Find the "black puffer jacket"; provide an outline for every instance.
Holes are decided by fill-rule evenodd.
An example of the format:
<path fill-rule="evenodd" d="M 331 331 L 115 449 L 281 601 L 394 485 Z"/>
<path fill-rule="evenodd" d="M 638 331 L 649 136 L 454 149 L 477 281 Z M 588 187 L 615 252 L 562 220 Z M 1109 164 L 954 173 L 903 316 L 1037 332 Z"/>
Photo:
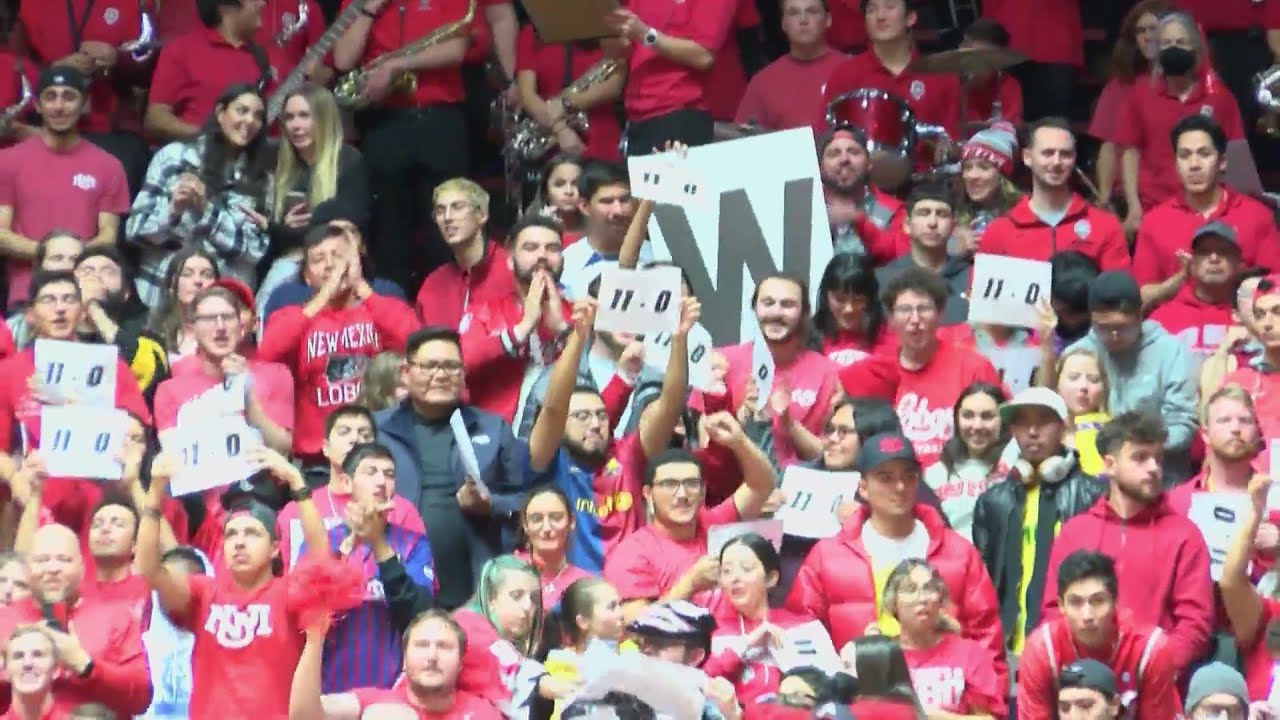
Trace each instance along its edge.
<path fill-rule="evenodd" d="M 980 495 L 975 506 L 973 522 L 973 540 L 993 581 L 1000 608 L 1000 616 L 1007 642 L 1016 630 L 1019 608 L 1018 592 L 1022 579 L 1023 520 L 1028 488 L 1015 468 L 1003 482 L 997 482 Z M 1026 630 L 1034 628 L 1038 622 L 1050 549 L 1060 523 L 1089 508 L 1106 490 L 1107 484 L 1082 471 L 1074 454 L 1070 456 L 1071 468 L 1060 482 L 1041 484 L 1039 495 L 1039 513 L 1036 534 L 1034 573 L 1026 589 Z"/>

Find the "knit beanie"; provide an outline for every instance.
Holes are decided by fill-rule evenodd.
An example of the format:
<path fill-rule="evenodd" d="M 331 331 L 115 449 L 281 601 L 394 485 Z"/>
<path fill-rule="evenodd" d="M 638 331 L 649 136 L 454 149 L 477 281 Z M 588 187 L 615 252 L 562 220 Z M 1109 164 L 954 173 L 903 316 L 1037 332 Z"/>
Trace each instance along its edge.
<path fill-rule="evenodd" d="M 977 158 L 988 160 L 996 165 L 1005 176 L 1012 175 L 1014 159 L 1017 148 L 1016 131 L 1010 123 L 1001 121 L 974 134 L 963 146 L 962 160 Z"/>
<path fill-rule="evenodd" d="M 1213 662 L 1198 669 L 1192 676 L 1188 686 L 1185 709 L 1188 716 L 1207 697 L 1217 694 L 1228 694 L 1240 700 L 1242 708 L 1249 705 L 1248 694 L 1243 676 L 1233 668 L 1221 662 Z"/>

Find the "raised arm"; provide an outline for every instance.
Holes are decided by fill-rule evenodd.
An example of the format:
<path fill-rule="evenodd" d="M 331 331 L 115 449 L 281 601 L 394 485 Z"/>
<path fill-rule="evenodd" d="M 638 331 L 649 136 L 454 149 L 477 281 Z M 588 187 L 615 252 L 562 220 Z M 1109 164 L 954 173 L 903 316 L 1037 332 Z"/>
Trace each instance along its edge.
<path fill-rule="evenodd" d="M 308 555 L 322 558 L 329 554 L 329 542 L 322 518 L 312 499 L 311 494 L 301 473 L 285 456 L 265 446 L 261 446 L 250 452 L 249 457 L 260 469 L 269 471 L 288 487 L 291 497 L 296 504 Z"/>
<path fill-rule="evenodd" d="M 170 572 L 161 561 L 160 526 L 163 519 L 162 506 L 168 491 L 170 481 L 177 466 L 173 455 L 163 451 L 152 463 L 151 476 L 152 480 L 146 503 L 142 508 L 137 538 L 135 560 L 138 571 L 157 594 L 161 606 L 168 615 L 178 617 L 186 616 L 192 599 L 190 584 L 185 578 Z"/>
<path fill-rule="evenodd" d="M 1264 613 L 1262 598 L 1251 581 L 1248 572 L 1256 534 L 1266 512 L 1267 496 L 1272 486 L 1271 477 L 1260 474 L 1253 477 L 1249 485 L 1251 506 L 1241 523 L 1231 547 L 1225 559 L 1221 577 L 1218 582 L 1224 610 L 1238 646 L 1243 649 L 1253 646 L 1257 641 Z"/>
<path fill-rule="evenodd" d="M 567 419 L 568 407 L 576 385 L 578 368 L 583 350 L 592 331 L 596 312 L 596 300 L 584 299 L 576 303 L 573 312 L 574 332 L 568 335 L 565 345 L 551 372 L 548 382 L 544 401 L 529 437 L 529 466 L 537 474 L 545 471 L 559 450 Z"/>
<path fill-rule="evenodd" d="M 292 680 L 289 698 L 289 720 L 359 720 L 361 709 L 357 697 L 350 693 L 321 695 L 321 674 L 326 628 L 307 629 L 305 643 Z"/>
<path fill-rule="evenodd" d="M 765 503 L 777 484 L 777 475 L 769 458 L 747 438 L 737 420 L 729 412 L 720 412 L 706 418 L 706 426 L 710 439 L 726 448 L 735 456 L 742 473 L 742 485 L 732 494 L 740 519 L 747 520 L 758 518 Z"/>
<path fill-rule="evenodd" d="M 639 426 L 639 440 L 646 457 L 654 457 L 669 445 L 671 437 L 685 407 L 688 387 L 688 334 L 701 317 L 701 307 L 699 301 L 693 297 L 684 297 L 681 301 L 681 313 L 678 327 L 672 336 L 669 358 L 660 393 L 653 411 L 642 416 Z"/>

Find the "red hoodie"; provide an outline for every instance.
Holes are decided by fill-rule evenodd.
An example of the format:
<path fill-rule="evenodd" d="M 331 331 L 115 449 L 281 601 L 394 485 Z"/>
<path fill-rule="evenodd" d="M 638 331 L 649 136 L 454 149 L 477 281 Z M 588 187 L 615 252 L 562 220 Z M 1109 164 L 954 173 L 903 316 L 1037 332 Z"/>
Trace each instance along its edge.
<path fill-rule="evenodd" d="M 320 455 L 323 439 L 323 426 L 328 415 L 340 405 L 354 403 L 359 394 L 365 369 L 370 359 L 386 350 L 404 351 L 408 336 L 421 326 L 413 310 L 401 300 L 373 294 L 357 305 L 340 308 L 327 307 L 308 319 L 301 306 L 284 307 L 271 315 L 258 350 L 259 360 L 284 363 L 294 373 L 296 409 L 292 453 L 304 457 Z"/>
<path fill-rule="evenodd" d="M 1071 250 L 1080 252 L 1097 262 L 1102 271 L 1129 269 L 1130 263 L 1127 241 L 1120 221 L 1113 215 L 1091 205 L 1078 195 L 1073 194 L 1064 217 L 1055 227 L 1048 226 L 1032 211 L 1029 197 L 1023 197 L 1004 215 L 992 221 L 985 230 L 981 243 L 981 252 L 1033 260 L 1048 261 L 1057 252 Z"/>
<path fill-rule="evenodd" d="M 1204 301 L 1196 295 L 1192 286 L 1188 284 L 1181 287 L 1175 297 L 1160 306 L 1150 315 L 1150 319 L 1160 324 L 1168 333 L 1177 337 L 1185 343 L 1197 357 L 1203 358 L 1214 352 L 1233 323 L 1233 309 L 1230 303 L 1212 304 Z"/>
<path fill-rule="evenodd" d="M 1263 267 L 1273 272 L 1280 271 L 1280 234 L 1271 209 L 1254 198 L 1223 187 L 1221 201 L 1207 216 L 1188 206 L 1183 195 L 1179 193 L 1146 212 L 1139 227 L 1134 247 L 1133 274 L 1139 285 L 1145 285 L 1160 282 L 1174 275 L 1180 267 L 1176 251 L 1190 251 L 1192 237 L 1199 228 L 1212 221 L 1221 221 L 1235 230 L 1245 266 Z"/>
<path fill-rule="evenodd" d="M 709 677 L 722 677 L 733 683 L 739 704 L 745 707 L 754 704 L 764 697 L 777 692 L 783 672 L 772 662 L 769 652 L 746 653 L 750 660 L 745 659 L 737 648 L 724 642 L 728 638 L 740 639 L 754 631 L 761 623 L 755 620 L 746 620 L 727 602 L 718 604 L 714 613 L 717 624 L 712 640 L 713 654 L 701 668 Z M 811 616 L 782 609 L 768 609 L 766 617 L 768 622 L 784 630 L 799 626 L 814 621 Z"/>
<path fill-rule="evenodd" d="M 1063 526 L 1052 547 L 1044 586 L 1045 590 L 1041 614 L 1042 624 L 1059 618 L 1057 603 L 1057 567 L 1070 553 L 1079 550 L 1102 552 L 1113 558 L 1119 583 L 1118 607 L 1131 613 L 1138 624 L 1160 627 L 1168 635 L 1171 658 L 1175 672 L 1181 674 L 1203 655 L 1208 646 L 1215 610 L 1208 549 L 1199 528 L 1187 518 L 1173 510 L 1163 495 L 1128 520 L 1119 518 L 1104 495 L 1086 511 L 1071 518 Z"/>
<path fill-rule="evenodd" d="M 431 272 L 421 285 L 416 300 L 416 308 L 425 325 L 439 325 L 464 332 L 463 319 L 472 303 L 511 296 L 515 291 L 514 277 L 508 266 L 509 255 L 505 248 L 497 242 L 490 241 L 485 244 L 484 255 L 478 264 L 464 271 L 453 260 Z"/>
<path fill-rule="evenodd" d="M 531 362 L 548 366 L 555 362 L 559 352 L 555 338 L 542 322 L 524 344 L 516 345 L 513 331 L 523 316 L 523 301 L 514 294 L 470 304 L 470 317 L 460 335 L 470 404 L 497 415 L 510 422 L 520 406 L 520 393 Z M 562 299 L 563 317 L 568 321 L 572 315 L 572 305 Z"/>
<path fill-rule="evenodd" d="M 814 616 L 828 628 L 835 648 L 839 649 L 852 640 L 863 636 L 868 626 L 877 620 L 879 605 L 871 561 L 861 536 L 871 512 L 863 504 L 848 518 L 835 536 L 817 541 L 797 573 L 787 600 L 787 609 Z M 1003 637 L 994 587 L 980 556 L 974 546 L 946 525 L 940 513 L 929 506 L 917 504 L 914 513 L 930 534 L 926 559 L 940 574 L 947 586 L 953 616 L 960 625 L 964 636 L 978 642 L 987 652 L 998 677 L 997 687 L 1007 687 L 1008 679 Z"/>
<path fill-rule="evenodd" d="M 1180 716 L 1181 704 L 1176 683 L 1177 675 L 1168 638 L 1160 629 L 1140 626 L 1126 613 L 1118 610 L 1116 614 L 1117 638 L 1110 651 L 1097 652 L 1074 643 L 1065 618 L 1041 623 L 1027 638 L 1017 672 L 1017 720 L 1052 720 L 1056 718 L 1057 680 L 1061 669 L 1078 659 L 1089 658 L 1106 664 L 1116 676 L 1118 690 L 1126 707 L 1137 709 L 1136 718 L 1172 719 Z"/>

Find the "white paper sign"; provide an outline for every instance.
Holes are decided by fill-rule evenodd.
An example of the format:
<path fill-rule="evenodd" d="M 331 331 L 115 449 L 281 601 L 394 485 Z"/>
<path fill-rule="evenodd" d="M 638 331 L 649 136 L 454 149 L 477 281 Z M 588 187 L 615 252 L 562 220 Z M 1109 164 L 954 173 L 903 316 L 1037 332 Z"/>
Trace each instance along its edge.
<path fill-rule="evenodd" d="M 700 323 L 693 326 L 687 336 L 689 385 L 696 390 L 713 391 L 714 380 L 711 368 L 712 339 L 708 331 Z M 672 335 L 669 331 L 645 335 L 644 364 L 660 373 L 665 374 L 670 355 Z"/>
<path fill-rule="evenodd" d="M 1051 264 L 1046 261 L 1035 261 L 1012 257 L 979 253 L 974 258 L 972 286 L 969 295 L 969 322 L 1033 328 L 1037 325 L 1038 316 L 1036 305 L 1039 300 L 1050 296 L 1051 280 Z"/>
<path fill-rule="evenodd" d="M 774 656 L 778 666 L 784 673 L 799 667 L 816 667 L 828 673 L 844 669 L 826 628 L 820 622 L 814 621 L 785 630 L 781 646 L 774 649 Z"/>
<path fill-rule="evenodd" d="M 261 433 L 240 419 L 228 418 L 220 422 L 175 428 L 166 438 L 165 449 L 175 454 L 180 466 L 171 481 L 171 491 L 174 496 L 182 496 L 228 485 L 244 480 L 257 472 L 258 468 L 249 458 L 250 452 L 264 443 Z"/>
<path fill-rule="evenodd" d="M 599 303 L 594 327 L 598 330 L 644 334 L 670 332 L 678 328 L 681 309 L 681 279 L 679 267 L 661 266 L 647 269 L 631 270 L 610 266 L 602 272 L 599 293 Z"/>
<path fill-rule="evenodd" d="M 610 692 L 618 692 L 632 695 L 653 708 L 659 718 L 667 717 L 679 720 L 701 717 L 706 700 L 704 690 L 708 682 L 706 674 L 695 668 L 676 664 L 637 653 L 609 654 L 601 652 L 592 655 L 590 663 L 583 663 L 585 679 L 573 699 L 600 699 Z"/>
<path fill-rule="evenodd" d="M 1249 511 L 1251 502 L 1247 493 L 1229 493 L 1201 492 L 1192 494 L 1188 517 L 1201 531 L 1210 552 L 1211 576 L 1215 582 L 1220 580 L 1227 553 L 1233 544 L 1241 521 Z"/>
<path fill-rule="evenodd" d="M 707 178 L 700 172 L 697 165 L 670 152 L 628 157 L 628 169 L 632 196 L 658 203 L 687 207 L 706 208 L 719 194 L 708 185 Z"/>
<path fill-rule="evenodd" d="M 465 473 L 473 479 L 478 490 L 485 496 L 489 496 L 489 490 L 481 477 L 472 439 L 467 429 L 460 410 L 456 408 L 450 417 L 450 425 Z M 486 442 L 490 439 L 486 436 Z"/>
<path fill-rule="evenodd" d="M 989 359 L 997 371 L 1001 379 L 1013 395 L 1031 387 L 1040 365 L 1041 351 L 1038 347 L 1007 346 L 984 350 L 985 356 Z"/>
<path fill-rule="evenodd" d="M 707 535 L 708 555 L 718 557 L 725 544 L 737 537 L 750 533 L 755 533 L 761 536 L 772 544 L 780 552 L 783 532 L 783 523 L 777 519 L 759 519 L 755 520 L 713 526 L 708 528 Z"/>
<path fill-rule="evenodd" d="M 114 345 L 37 339 L 34 348 L 35 377 L 53 400 L 72 399 L 79 405 L 104 405 L 114 407 L 115 401 L 118 348 Z"/>
<path fill-rule="evenodd" d="M 774 382 L 775 368 L 773 357 L 763 337 L 757 334 L 752 344 L 751 378 L 756 384 L 758 395 L 757 410 L 761 410 L 767 406 Z"/>
<path fill-rule="evenodd" d="M 222 418 L 245 415 L 245 399 L 248 380 L 248 373 L 225 376 L 223 381 L 214 385 L 181 405 L 178 410 L 175 425 L 185 425 L 205 421 L 220 422 Z"/>
<path fill-rule="evenodd" d="M 781 487 L 786 500 L 775 516 L 782 521 L 785 534 L 794 536 L 820 539 L 834 536 L 841 528 L 836 516 L 837 507 L 846 500 L 852 500 L 856 497 L 860 474 L 853 472 L 829 472 L 793 465 L 786 468 Z"/>
<path fill-rule="evenodd" d="M 51 406 L 41 408 L 40 451 L 50 476 L 118 480 L 123 475 L 123 468 L 118 459 L 131 417 L 125 411 L 107 407 L 73 405 Z"/>

